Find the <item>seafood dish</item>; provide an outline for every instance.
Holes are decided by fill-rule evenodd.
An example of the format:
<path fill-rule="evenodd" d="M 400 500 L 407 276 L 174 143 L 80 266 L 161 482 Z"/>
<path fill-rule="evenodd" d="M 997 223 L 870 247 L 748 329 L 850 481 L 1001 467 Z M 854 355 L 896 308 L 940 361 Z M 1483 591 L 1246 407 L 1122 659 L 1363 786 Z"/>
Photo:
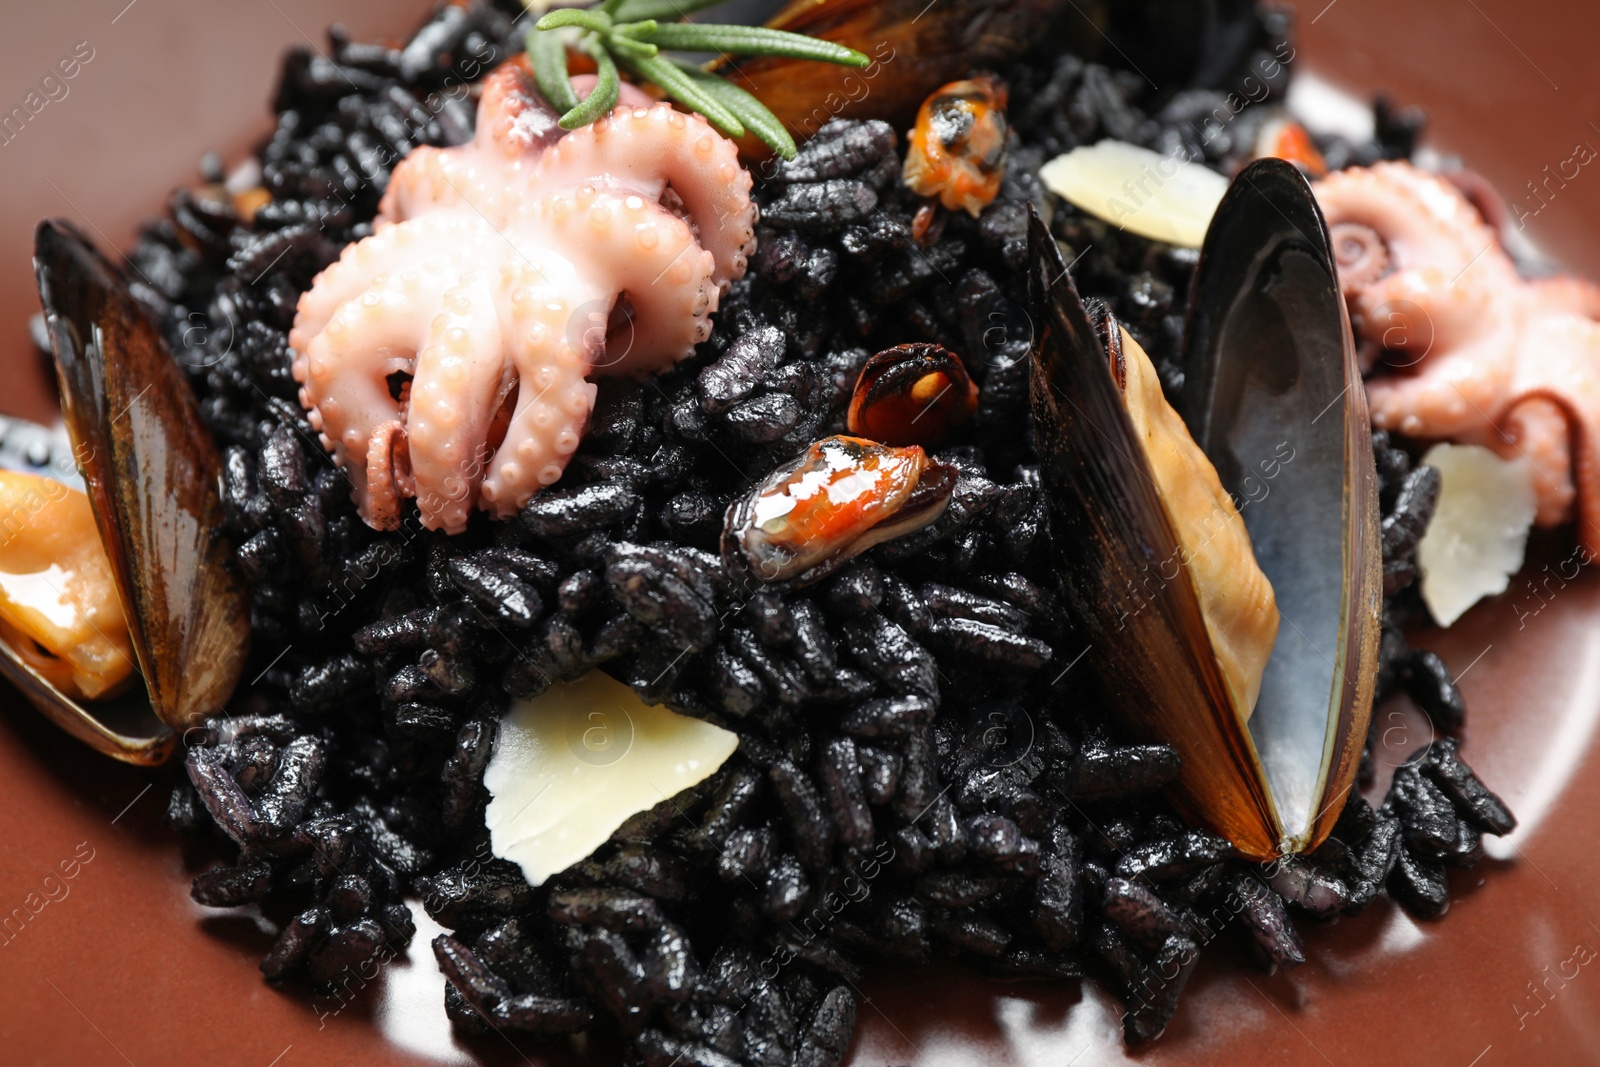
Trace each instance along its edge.
<path fill-rule="evenodd" d="M 270 134 L 239 160 L 209 160 L 117 262 L 71 220 L 40 221 L 33 258 L 63 424 L 0 426 L 0 671 L 26 704 L 105 756 L 145 768 L 173 832 L 215 854 L 188 887 L 197 904 L 257 915 L 264 979 L 313 1001 L 403 954 L 443 972 L 442 1014 L 465 1043 L 515 1036 L 567 1056 L 661 1067 L 848 1063 L 868 971 L 952 959 L 989 979 L 1095 984 L 1120 999 L 1130 1048 L 1160 1040 L 1204 951 L 1228 943 L 1268 973 L 1306 963 L 1322 925 L 1387 896 L 1419 920 L 1444 917 L 1457 879 L 1517 817 L 1468 761 L 1460 672 L 1411 640 L 1509 588 L 1536 527 L 1590 561 L 1600 544 L 1600 287 L 1529 266 L 1486 182 L 1419 146 L 1422 118 L 1379 100 L 1370 139 L 1318 130 L 1288 102 L 1296 55 L 1290 14 L 1274 6 L 973 0 L 743 4 L 615 0 L 584 5 L 446 2 L 404 39 L 293 46 L 282 63 Z M 1432 735 L 1392 768 L 1374 759 L 1380 704 L 1402 697 L 1427 717 Z"/>

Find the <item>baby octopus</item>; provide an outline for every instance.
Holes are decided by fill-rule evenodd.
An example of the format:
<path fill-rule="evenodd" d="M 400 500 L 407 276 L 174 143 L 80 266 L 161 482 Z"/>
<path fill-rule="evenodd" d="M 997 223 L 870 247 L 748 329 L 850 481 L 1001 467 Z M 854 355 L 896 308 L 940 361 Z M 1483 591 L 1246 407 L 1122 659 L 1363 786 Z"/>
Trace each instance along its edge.
<path fill-rule="evenodd" d="M 1600 321 L 1600 287 L 1572 277 L 1522 280 L 1495 233 L 1456 186 L 1405 162 L 1341 171 L 1317 183 L 1315 192 L 1325 213 L 1358 341 L 1369 352 L 1383 351 L 1386 368 L 1366 382 L 1373 424 L 1412 437 L 1483 445 L 1508 458 L 1526 458 L 1533 476 L 1540 525 L 1555 525 L 1576 517 L 1583 546 L 1600 553 Z"/>
<path fill-rule="evenodd" d="M 559 479 L 588 422 L 597 387 L 586 380 L 593 373 L 645 376 L 669 369 L 708 337 L 720 294 L 743 273 L 755 246 L 751 177 L 738 163 L 735 146 L 699 117 L 653 102 L 629 86 L 618 108 L 590 126 L 565 134 L 522 59 L 500 66 L 484 83 L 473 141 L 450 149 L 419 147 L 394 169 L 371 235 L 348 247 L 301 298 L 291 336 L 294 376 L 310 421 L 350 479 L 361 516 L 376 529 L 398 527 L 404 497 L 416 497 L 424 526 L 458 534 L 476 507 L 500 519 L 516 514 L 537 491 Z M 593 78 L 573 80 L 580 97 L 592 86 Z"/>

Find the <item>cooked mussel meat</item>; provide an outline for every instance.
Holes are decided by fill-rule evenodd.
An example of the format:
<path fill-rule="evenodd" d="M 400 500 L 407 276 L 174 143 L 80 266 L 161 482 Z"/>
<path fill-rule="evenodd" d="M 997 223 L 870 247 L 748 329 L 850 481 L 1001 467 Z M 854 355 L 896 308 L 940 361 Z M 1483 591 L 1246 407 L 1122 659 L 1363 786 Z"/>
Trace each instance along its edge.
<path fill-rule="evenodd" d="M 1232 711 L 1242 723 L 1250 718 L 1258 699 L 1262 675 L 1277 639 L 1279 622 L 1273 589 L 1257 562 L 1237 504 L 1222 485 L 1215 469 L 1195 443 L 1182 419 L 1165 398 L 1157 372 L 1147 354 L 1099 301 L 1085 304 L 1091 323 L 1107 354 L 1108 364 L 1155 483 L 1157 496 L 1177 541 L 1177 559 L 1193 578 L 1198 607 L 1213 648 Z"/>
<path fill-rule="evenodd" d="M 130 685 L 134 669 L 133 652 L 112 569 L 101 544 L 87 495 L 48 476 L 0 470 L 0 587 L 0 639 L 60 691 L 78 700 L 96 700 L 116 695 Z"/>
<path fill-rule="evenodd" d="M 729 507 L 725 520 L 721 554 L 731 573 L 749 580 L 793 589 L 822 579 L 852 557 L 880 543 L 925 527 L 944 513 L 955 485 L 956 469 L 929 457 L 920 446 L 898 448 L 859 438 L 839 435 L 816 441 L 792 462 L 780 466 Z"/>
<path fill-rule="evenodd" d="M 1091 637 L 1088 665 L 1131 735 L 1174 746 L 1183 761 L 1172 799 L 1189 817 L 1223 834 L 1244 855 L 1262 859 L 1315 848 L 1329 833 L 1351 788 L 1370 716 L 1380 627 L 1381 569 L 1375 472 L 1364 395 L 1326 227 L 1304 178 L 1291 164 L 1271 158 L 1249 165 L 1229 188 L 1205 238 L 1187 322 L 1182 424 L 1149 396 L 1160 432 L 1141 427 L 1128 382 L 1141 374 L 1137 346 L 1079 299 L 1058 247 L 1037 215 L 1031 223 L 1030 297 L 1036 330 L 1030 391 L 1051 535 L 1068 597 Z M 1252 716 L 1240 714 L 1252 686 L 1259 690 Z M 1236 619 L 1220 627 L 1218 607 Z"/>
<path fill-rule="evenodd" d="M 935 197 L 949 210 L 964 210 L 976 218 L 999 192 L 1004 174 L 1008 135 L 1006 113 L 1009 92 L 1003 82 L 990 73 L 940 86 L 922 105 L 909 137 L 902 178 L 911 190 L 921 196 Z"/>
<path fill-rule="evenodd" d="M 862 368 L 846 414 L 850 433 L 889 445 L 904 446 L 915 444 L 934 446 L 945 440 L 954 428 L 971 418 L 978 404 L 978 390 L 959 357 L 936 343 L 913 343 L 897 345 L 873 355 Z"/>

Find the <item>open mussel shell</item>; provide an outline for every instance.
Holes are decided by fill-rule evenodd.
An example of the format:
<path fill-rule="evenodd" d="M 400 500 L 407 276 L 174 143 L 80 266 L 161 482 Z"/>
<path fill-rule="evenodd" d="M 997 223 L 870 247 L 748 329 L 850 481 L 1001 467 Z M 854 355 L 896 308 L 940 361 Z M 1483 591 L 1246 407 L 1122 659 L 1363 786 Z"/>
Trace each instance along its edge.
<path fill-rule="evenodd" d="M 110 756 L 136 763 L 160 762 L 173 748 L 172 730 L 186 728 L 221 708 L 236 686 L 248 652 L 249 602 L 245 586 L 233 569 L 233 550 L 221 536 L 220 461 L 190 388 L 161 335 L 134 299 L 122 274 L 68 223 L 46 220 L 36 232 L 35 270 L 55 358 L 67 430 L 120 594 L 144 687 L 116 702 L 73 701 L 29 671 L 19 676 L 14 655 L 0 656 L 0 667 L 56 722 Z"/>
<path fill-rule="evenodd" d="M 132 763 L 150 765 L 162 763 L 172 752 L 177 736 L 156 717 L 142 689 L 136 688 L 110 699 L 94 701 L 92 715 L 58 691 L 30 660 L 5 640 L 0 640 L 0 673 L 61 728 L 92 747 Z M 50 477 L 80 492 L 83 488 L 69 441 L 64 433 L 21 420 L 0 417 L 0 469 Z"/>
<path fill-rule="evenodd" d="M 1366 396 L 1325 221 L 1303 174 L 1289 162 L 1266 158 L 1242 171 L 1219 207 L 1202 250 L 1186 333 L 1184 414 L 1195 440 L 1211 459 L 1225 488 L 1249 505 L 1241 509 L 1259 564 L 1277 590 L 1283 626 L 1263 679 L 1260 706 L 1283 710 L 1252 721 L 1252 732 L 1274 795 L 1286 817 L 1305 810 L 1313 846 L 1329 833 L 1352 787 L 1366 735 L 1375 685 L 1382 604 L 1380 512 Z M 1282 441 L 1294 449 L 1294 458 L 1263 494 L 1262 465 Z"/>
<path fill-rule="evenodd" d="M 1206 238 L 1191 300 L 1181 409 L 1191 434 L 1238 505 L 1260 567 L 1273 586 L 1281 619 L 1253 714 L 1246 725 L 1230 704 L 1186 559 L 1110 369 L 1106 348 L 1072 283 L 1059 249 L 1037 215 L 1031 223 L 1030 296 L 1036 323 L 1030 398 L 1052 537 L 1068 596 L 1092 639 L 1086 662 L 1131 735 L 1174 746 L 1183 761 L 1172 799 L 1187 816 L 1226 836 L 1242 854 L 1261 859 L 1313 848 L 1327 836 L 1352 788 L 1371 710 L 1381 616 L 1381 564 L 1376 486 L 1364 393 L 1324 222 L 1304 179 L 1290 164 L 1268 159 L 1244 169 L 1222 202 Z"/>

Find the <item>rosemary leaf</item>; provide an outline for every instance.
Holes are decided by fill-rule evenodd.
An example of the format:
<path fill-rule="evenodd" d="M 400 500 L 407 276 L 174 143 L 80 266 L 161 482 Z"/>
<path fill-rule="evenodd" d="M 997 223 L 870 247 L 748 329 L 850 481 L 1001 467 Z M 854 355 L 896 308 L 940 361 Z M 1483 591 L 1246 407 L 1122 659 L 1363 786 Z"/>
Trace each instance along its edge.
<path fill-rule="evenodd" d="M 746 55 L 770 55 L 829 62 L 855 67 L 865 67 L 871 62 L 868 56 L 843 45 L 795 33 L 767 28 L 736 25 L 684 23 L 659 25 L 654 32 L 640 37 L 663 48 L 719 52 Z"/>
<path fill-rule="evenodd" d="M 549 12 L 539 19 L 535 26 L 540 32 L 567 26 L 579 26 L 587 30 L 600 33 L 607 33 L 612 27 L 611 17 L 600 10 L 579 8 L 564 8 Z"/>
<path fill-rule="evenodd" d="M 630 38 L 637 38 L 654 32 L 660 24 L 656 19 L 648 19 L 635 22 L 613 24 L 612 38 L 619 36 Z"/>
<path fill-rule="evenodd" d="M 666 22 L 679 20 L 686 14 L 719 3 L 724 0 L 624 0 L 612 14 L 619 21 L 636 21 L 648 19 L 656 19 Z"/>
<path fill-rule="evenodd" d="M 611 34 L 607 40 L 607 44 L 621 56 L 633 58 L 648 58 L 656 56 L 659 50 L 656 45 L 632 38 Z"/>
<path fill-rule="evenodd" d="M 537 84 L 541 92 L 556 109 L 568 112 L 580 105 L 568 78 L 565 46 L 558 34 L 529 29 L 524 38 Z"/>
<path fill-rule="evenodd" d="M 738 118 L 724 105 L 706 92 L 677 65 L 660 56 L 646 58 L 642 57 L 621 56 L 622 61 L 638 74 L 654 83 L 675 99 L 703 115 L 714 127 L 727 136 L 737 138 L 744 134 L 745 128 Z"/>
<path fill-rule="evenodd" d="M 785 160 L 793 159 L 796 154 L 796 145 L 788 131 L 774 113 L 753 95 L 726 79 L 689 64 L 679 63 L 686 76 L 735 115 L 748 130 L 773 149 L 775 153 Z"/>
<path fill-rule="evenodd" d="M 571 131 L 588 124 L 608 113 L 616 104 L 620 92 L 617 68 L 611 56 L 595 37 L 585 39 L 584 49 L 595 58 L 598 70 L 596 84 L 587 98 L 564 114 L 559 121 L 560 128 Z"/>

